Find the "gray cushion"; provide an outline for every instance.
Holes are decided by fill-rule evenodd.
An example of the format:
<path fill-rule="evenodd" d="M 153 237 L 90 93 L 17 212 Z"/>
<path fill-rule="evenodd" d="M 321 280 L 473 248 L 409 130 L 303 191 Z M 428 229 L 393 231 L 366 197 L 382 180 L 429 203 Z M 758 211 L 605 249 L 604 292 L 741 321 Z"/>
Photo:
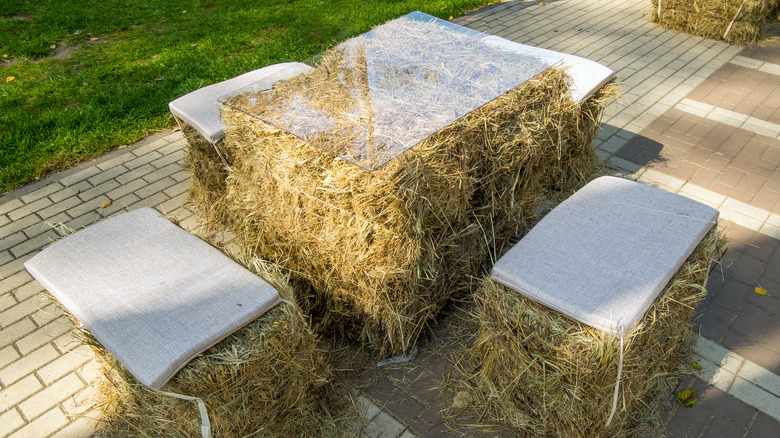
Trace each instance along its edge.
<path fill-rule="evenodd" d="M 277 81 L 289 78 L 312 69 L 308 65 L 296 62 L 289 62 L 272 65 L 243 74 L 234 78 L 198 89 L 169 103 L 169 108 L 172 114 L 194 128 L 210 142 L 215 143 L 224 137 L 223 125 L 221 121 L 218 100 L 229 96 L 255 83 L 254 90 L 269 89 Z"/>
<path fill-rule="evenodd" d="M 554 209 L 493 266 L 492 276 L 496 281 L 576 320 L 617 337 L 624 337 L 638 322 L 661 291 L 717 220 L 717 210 L 682 196 L 621 178 L 602 177 L 593 181 Z"/>
<path fill-rule="evenodd" d="M 100 222 L 56 242 L 26 262 L 25 267 L 51 294 L 89 330 L 98 341 L 142 383 L 157 390 L 195 356 L 261 315 L 279 302 L 280 297 L 273 287 L 205 242 L 172 224 L 152 209 L 143 208 Z"/>

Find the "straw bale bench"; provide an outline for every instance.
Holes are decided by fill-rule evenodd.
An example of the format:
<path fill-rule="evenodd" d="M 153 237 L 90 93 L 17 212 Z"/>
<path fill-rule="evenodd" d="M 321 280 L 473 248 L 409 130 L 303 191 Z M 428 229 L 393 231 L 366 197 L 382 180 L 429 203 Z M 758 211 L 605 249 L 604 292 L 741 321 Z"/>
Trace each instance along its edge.
<path fill-rule="evenodd" d="M 622 178 L 601 176 L 555 208 L 497 262 L 477 294 L 481 330 L 475 346 L 480 386 L 502 418 L 534 434 L 554 436 L 594 436 L 609 427 L 608 435 L 652 427 L 653 411 L 662 397 L 669 395 L 669 380 L 684 370 L 693 308 L 705 293 L 703 286 L 718 241 L 713 228 L 718 216 L 717 210 L 684 197 Z"/>
<path fill-rule="evenodd" d="M 204 436 L 208 436 L 209 422 L 203 402 L 209 405 L 215 432 L 228 435 L 242 435 L 253 432 L 260 426 L 274 430 L 275 425 L 263 410 L 290 410 L 305 406 L 308 397 L 319 397 L 325 384 L 326 367 L 300 312 L 295 312 L 290 302 L 271 310 L 282 301 L 278 288 L 290 292 L 279 278 L 269 279 L 274 285 L 236 263 L 214 247 L 169 222 L 153 209 L 142 208 L 95 224 L 54 243 L 25 263 L 26 268 L 83 328 L 83 334 L 104 367 L 103 385 L 97 402 L 106 416 L 104 425 L 111 436 L 148 431 L 156 435 L 178 434 L 193 435 L 198 433 L 197 411 L 188 403 L 167 396 L 199 401 Z M 280 357 L 285 354 L 294 357 L 295 371 L 284 370 L 289 361 Z M 283 389 L 291 380 L 297 383 L 295 390 Z M 119 399 L 122 406 L 109 406 Z M 163 389 L 175 394 L 155 392 Z M 298 363 L 304 355 L 307 362 Z M 248 397 L 253 401 L 243 406 Z"/>

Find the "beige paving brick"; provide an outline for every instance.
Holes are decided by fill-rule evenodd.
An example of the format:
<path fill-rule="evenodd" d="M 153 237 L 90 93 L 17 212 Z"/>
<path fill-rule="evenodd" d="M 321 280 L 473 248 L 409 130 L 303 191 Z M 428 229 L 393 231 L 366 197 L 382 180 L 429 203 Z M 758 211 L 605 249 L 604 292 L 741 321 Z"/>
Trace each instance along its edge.
<path fill-rule="evenodd" d="M 166 201 L 159 205 L 159 209 L 164 215 L 168 215 L 169 213 L 178 209 L 185 204 L 189 193 L 182 193 Z M 167 189 L 164 193 L 168 194 Z"/>
<path fill-rule="evenodd" d="M 17 198 L 18 199 L 12 199 L 0 204 L 0 214 L 5 214 L 18 208 L 22 207 L 25 204 L 21 200 Z"/>
<path fill-rule="evenodd" d="M 0 251 L 0 266 L 10 262 L 14 260 L 13 254 L 12 256 L 9 251 Z"/>
<path fill-rule="evenodd" d="M 43 414 L 75 394 L 82 389 L 84 385 L 80 378 L 75 374 L 67 374 L 61 379 L 48 385 L 41 391 L 35 394 L 19 404 L 18 406 L 25 418 L 33 419 Z"/>
<path fill-rule="evenodd" d="M 115 157 L 97 164 L 98 167 L 104 171 L 108 170 L 115 167 L 125 163 L 125 162 L 130 161 L 136 158 L 136 157 L 131 150 L 126 150 L 125 152 Z"/>
<path fill-rule="evenodd" d="M 3 280 L 0 280 L 0 291 L 8 291 L 13 290 L 33 280 L 31 276 L 27 271 L 18 271 L 5 278 L 0 277 Z M 0 321 L 0 327 L 2 324 Z"/>
<path fill-rule="evenodd" d="M 41 293 L 45 289 L 37 281 L 33 280 L 18 288 L 13 292 L 13 296 L 20 302 L 24 301 Z"/>
<path fill-rule="evenodd" d="M 52 343 L 57 349 L 64 354 L 66 352 L 77 348 L 83 344 L 73 333 L 72 329 L 71 331 L 63 335 L 56 339 Z"/>
<path fill-rule="evenodd" d="M 51 302 L 48 298 L 43 298 L 39 309 L 34 312 L 30 315 L 31 319 L 40 327 L 46 325 L 50 322 L 65 315 L 56 304 Z"/>
<path fill-rule="evenodd" d="M 83 438 L 92 436 L 98 424 L 98 420 L 94 418 L 100 413 L 96 412 L 87 416 L 78 418 L 61 430 L 54 434 L 51 438 Z"/>
<path fill-rule="evenodd" d="M 29 204 L 25 204 L 25 205 L 15 210 L 8 213 L 7 216 L 12 220 L 16 220 L 24 217 L 30 214 L 38 213 L 37 211 L 48 206 L 52 204 L 52 201 L 47 198 L 41 198 Z"/>
<path fill-rule="evenodd" d="M 186 140 L 182 139 L 177 141 L 169 143 L 168 145 L 158 150 L 163 156 L 181 151 L 183 151 L 187 146 Z"/>
<path fill-rule="evenodd" d="M 72 324 L 63 316 L 51 322 L 20 339 L 14 345 L 22 354 L 26 354 L 52 341 L 58 337 L 70 331 Z"/>
<path fill-rule="evenodd" d="M 97 186 L 113 178 L 129 171 L 130 170 L 120 165 L 109 169 L 105 170 L 90 178 L 87 181 L 94 186 Z"/>
<path fill-rule="evenodd" d="M 14 431 L 20 428 L 27 423 L 25 421 L 16 408 L 0 415 L 0 436 L 8 436 Z"/>
<path fill-rule="evenodd" d="M 172 178 L 178 182 L 184 181 L 185 180 L 189 180 L 191 176 L 190 172 L 185 170 L 181 170 L 171 175 Z"/>
<path fill-rule="evenodd" d="M 17 350 L 16 350 L 12 344 L 7 346 L 0 349 L 0 368 L 1 368 L 21 357 Z"/>
<path fill-rule="evenodd" d="M 64 426 L 68 424 L 68 420 L 60 408 L 54 408 L 10 436 L 8 438 L 39 438 L 49 436 Z"/>
<path fill-rule="evenodd" d="M 42 307 L 42 301 L 37 297 L 31 297 L 3 311 L 0 315 L 0 327 L 7 327 L 20 320 L 29 316 Z"/>
<path fill-rule="evenodd" d="M 32 238 L 50 230 L 54 230 L 61 234 L 58 230 L 58 225 L 62 223 L 67 222 L 70 218 L 67 214 L 63 212 L 49 218 L 44 221 L 35 224 L 22 230 L 28 238 Z"/>
<path fill-rule="evenodd" d="M 137 168 L 136 168 L 131 171 L 116 177 L 115 180 L 121 183 L 121 184 L 125 184 L 142 177 L 150 172 L 154 171 L 156 169 L 150 164 L 146 164 Z"/>
<path fill-rule="evenodd" d="M 16 257 L 19 257 L 41 249 L 61 237 L 54 231 L 44 233 L 17 245 L 10 249 L 11 253 Z"/>
<path fill-rule="evenodd" d="M 147 198 L 145 198 L 138 202 L 130 206 L 131 209 L 134 209 L 146 207 L 155 207 L 161 204 L 169 199 L 169 197 L 163 193 L 157 193 Z"/>
<path fill-rule="evenodd" d="M 43 197 L 47 196 L 58 191 L 62 189 L 62 186 L 57 182 L 46 185 L 43 187 L 25 195 L 20 198 L 23 203 L 28 204 Z"/>
<path fill-rule="evenodd" d="M 184 151 L 178 150 L 150 163 L 155 167 L 159 169 L 167 166 L 171 164 L 176 164 L 180 167 L 183 160 Z"/>
<path fill-rule="evenodd" d="M 147 185 L 148 183 L 140 178 L 124 183 L 115 189 L 108 192 L 106 194 L 110 199 L 114 200 L 118 199 Z"/>
<path fill-rule="evenodd" d="M 21 230 L 17 232 L 0 239 L 0 251 L 6 250 L 18 245 L 24 242 L 27 238 Z"/>
<path fill-rule="evenodd" d="M 8 326 L 3 327 L 0 330 L 0 347 L 8 346 L 24 336 L 32 332 L 38 328 L 31 318 L 25 318 Z"/>
<path fill-rule="evenodd" d="M 73 196 L 77 195 L 83 191 L 90 189 L 93 186 L 86 181 L 81 181 L 81 182 L 65 188 L 49 196 L 49 199 L 56 203 Z"/>
<path fill-rule="evenodd" d="M 146 175 L 142 178 L 147 182 L 152 183 L 161 179 L 169 176 L 181 170 L 181 167 L 177 164 L 171 164 L 167 166 Z"/>
<path fill-rule="evenodd" d="M 57 358 L 60 355 L 52 345 L 48 344 L 39 349 L 27 354 L 20 359 L 0 370 L 0 380 L 6 386 L 11 385 L 16 382 Z"/>
<path fill-rule="evenodd" d="M 129 206 L 135 204 L 142 199 L 134 193 L 129 193 L 118 199 L 112 202 L 112 203 L 109 207 L 102 210 L 102 215 L 105 217 L 112 216 L 118 212 L 124 212 L 129 211 Z"/>
<path fill-rule="evenodd" d="M 41 384 L 35 376 L 30 375 L 0 390 L 0 412 L 4 411 L 16 405 L 20 402 L 43 388 Z"/>
<path fill-rule="evenodd" d="M 54 216 L 63 212 L 82 203 L 82 200 L 76 196 L 72 196 L 47 207 L 39 211 L 38 214 L 43 220 L 47 220 Z"/>
<path fill-rule="evenodd" d="M 131 161 L 125 162 L 124 166 L 131 170 L 135 170 L 137 168 L 150 163 L 162 157 L 162 155 L 158 152 L 155 151 L 142 155 Z"/>
<path fill-rule="evenodd" d="M 136 148 L 132 151 L 135 156 L 138 157 L 144 156 L 156 153 L 157 149 L 160 149 L 168 145 L 168 141 L 162 138 L 151 142 L 151 143 Z"/>
<path fill-rule="evenodd" d="M 2 230 L 2 227 L 6 225 L 12 221 L 5 215 L 0 215 L 0 230 Z"/>
<path fill-rule="evenodd" d="M 11 307 L 15 306 L 18 302 L 15 298 L 12 292 L 8 291 L 0 295 L 0 312 L 1 312 Z"/>
<path fill-rule="evenodd" d="M 102 204 L 106 201 L 111 201 L 106 195 L 101 195 L 67 211 L 68 214 L 72 217 L 77 218 L 89 212 L 98 213 Z"/>
<path fill-rule="evenodd" d="M 85 382 L 91 383 L 95 381 L 99 376 L 103 374 L 103 369 L 99 362 L 93 358 L 93 359 L 88 362 L 84 364 L 78 372 L 82 377 Z"/>
<path fill-rule="evenodd" d="M 33 224 L 39 223 L 42 220 L 35 213 L 31 213 L 26 216 L 22 218 L 9 223 L 1 227 L 0 228 L 0 236 L 9 236 L 17 231 L 21 231 Z"/>
<path fill-rule="evenodd" d="M 49 364 L 39 369 L 37 372 L 38 377 L 47 385 L 48 385 L 69 373 L 77 372 L 84 364 L 92 360 L 92 356 L 88 346 L 80 346 L 67 352 Z M 68 330 L 73 326 L 71 325 Z"/>
<path fill-rule="evenodd" d="M 33 255 L 27 255 L 18 258 L 16 257 L 0 266 L 0 280 L 11 276 L 17 273 L 25 270 L 24 263 Z"/>
<path fill-rule="evenodd" d="M 104 182 L 90 189 L 80 193 L 77 197 L 83 201 L 89 201 L 98 196 L 103 195 L 108 192 L 122 185 L 117 181 L 112 179 Z"/>
<path fill-rule="evenodd" d="M 93 407 L 96 395 L 98 396 L 95 385 L 87 385 L 72 396 L 62 402 L 60 406 L 68 416 L 74 416 L 86 414 Z M 97 418 L 101 414 L 98 412 L 93 412 L 93 418 Z"/>
<path fill-rule="evenodd" d="M 81 170 L 74 174 L 66 177 L 60 180 L 60 183 L 65 186 L 70 186 L 83 181 L 103 171 L 96 166 L 93 165 Z"/>

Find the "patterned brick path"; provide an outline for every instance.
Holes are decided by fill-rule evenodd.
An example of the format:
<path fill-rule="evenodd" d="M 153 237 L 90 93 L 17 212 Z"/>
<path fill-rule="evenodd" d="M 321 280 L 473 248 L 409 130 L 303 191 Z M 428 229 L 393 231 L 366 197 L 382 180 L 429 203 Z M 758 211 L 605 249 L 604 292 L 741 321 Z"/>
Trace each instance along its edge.
<path fill-rule="evenodd" d="M 608 109 L 596 147 L 601 158 L 615 167 L 614 172 L 688 196 L 718 208 L 730 240 L 727 256 L 709 279 L 710 296 L 699 310 L 701 321 L 697 351 L 705 368 L 700 377 L 680 383 L 698 390 L 699 404 L 688 410 L 670 405 L 662 417 L 668 437 L 774 437 L 780 428 L 780 198 L 780 40 L 752 50 L 661 29 L 647 21 L 648 0 L 564 0 L 548 2 L 508 1 L 477 10 L 455 20 L 459 24 L 524 43 L 583 56 L 614 68 L 622 85 L 623 99 Z M 70 334 L 71 323 L 42 295 L 43 288 L 24 271 L 23 263 L 67 228 L 77 229 L 125 209 L 152 206 L 180 220 L 185 228 L 196 231 L 199 219 L 183 206 L 189 181 L 180 165 L 185 144 L 179 132 L 166 131 L 99 159 L 0 196 L 0 437 L 87 437 L 94 423 L 82 413 L 96 370 L 88 352 Z M 452 406 L 452 394 L 445 389 L 459 376 L 453 348 L 459 337 L 446 327 L 433 327 L 440 335 L 422 343 L 417 357 L 409 363 L 362 371 L 354 376 L 363 389 L 358 400 L 365 409 L 364 437 L 461 436 L 453 428 L 475 436 L 513 436 L 511 432 Z M 769 291 L 766 296 L 754 293 L 757 285 Z"/>

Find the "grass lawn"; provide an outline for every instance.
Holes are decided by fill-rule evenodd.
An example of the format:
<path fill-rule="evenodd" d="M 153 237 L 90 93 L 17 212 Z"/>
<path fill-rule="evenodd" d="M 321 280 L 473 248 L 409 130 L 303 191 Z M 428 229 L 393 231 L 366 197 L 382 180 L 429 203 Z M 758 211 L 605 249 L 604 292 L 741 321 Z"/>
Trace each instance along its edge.
<path fill-rule="evenodd" d="M 495 0 L 229 0 L 161 0 L 149 1 L 127 0 L 3 0 L 0 4 L 0 183 L 1 193 L 45 174 L 62 169 L 135 141 L 150 133 L 171 127 L 174 122 L 167 108 L 167 102 L 196 89 L 272 63 L 304 60 L 341 41 L 413 10 L 418 10 L 447 19 Z"/>

